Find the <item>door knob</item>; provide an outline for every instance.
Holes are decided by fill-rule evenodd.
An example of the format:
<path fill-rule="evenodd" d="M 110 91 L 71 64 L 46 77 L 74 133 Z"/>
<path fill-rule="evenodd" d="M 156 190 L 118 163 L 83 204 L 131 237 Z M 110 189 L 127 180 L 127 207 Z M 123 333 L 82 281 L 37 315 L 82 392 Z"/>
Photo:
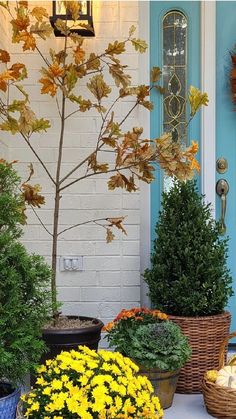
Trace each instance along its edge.
<path fill-rule="evenodd" d="M 225 234 L 226 230 L 225 218 L 226 212 L 227 201 L 226 200 L 226 195 L 227 195 L 229 190 L 229 186 L 228 182 L 224 179 L 221 179 L 217 181 L 216 186 L 216 192 L 221 199 L 221 214 L 219 222 L 220 229 L 220 233 L 223 235 Z"/>

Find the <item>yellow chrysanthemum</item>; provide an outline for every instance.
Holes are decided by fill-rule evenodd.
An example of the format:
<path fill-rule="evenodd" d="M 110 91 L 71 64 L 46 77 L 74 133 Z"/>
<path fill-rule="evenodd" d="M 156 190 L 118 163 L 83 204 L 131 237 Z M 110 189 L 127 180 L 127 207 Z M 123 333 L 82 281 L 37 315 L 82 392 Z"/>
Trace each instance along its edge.
<path fill-rule="evenodd" d="M 35 388 L 31 393 L 22 398 L 25 409 L 25 418 L 34 419 L 36 411 L 38 416 L 45 418 L 62 419 L 74 415 L 84 419 L 92 419 L 96 417 L 100 419 L 161 419 L 162 412 L 158 398 L 153 395 L 153 387 L 146 377 L 137 375 L 138 367 L 129 359 L 120 354 L 103 350 L 96 352 L 86 347 L 79 347 L 79 351 L 63 352 L 45 366 L 39 368 L 40 373 Z"/>

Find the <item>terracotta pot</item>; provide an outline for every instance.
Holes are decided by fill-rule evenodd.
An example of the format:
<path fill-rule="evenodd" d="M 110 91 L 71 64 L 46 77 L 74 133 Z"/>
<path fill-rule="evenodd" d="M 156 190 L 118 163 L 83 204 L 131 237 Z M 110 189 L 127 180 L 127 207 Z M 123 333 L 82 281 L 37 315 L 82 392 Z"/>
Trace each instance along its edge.
<path fill-rule="evenodd" d="M 183 333 L 188 337 L 189 343 L 192 349 L 192 357 L 181 370 L 177 388 L 177 393 L 201 393 L 202 381 L 205 371 L 212 369 L 218 369 L 220 347 L 225 338 L 229 335 L 231 316 L 230 312 L 225 312 L 225 313 L 213 316 L 195 317 L 187 317 L 173 316 L 169 315 L 169 319 L 178 325 L 179 325 Z"/>
<path fill-rule="evenodd" d="M 171 407 L 176 389 L 177 384 L 179 376 L 180 370 L 177 370 L 173 372 L 164 372 L 154 368 L 146 368 L 143 366 L 138 364 L 140 369 L 138 374 L 146 376 L 151 382 L 153 386 L 155 395 L 159 398 L 161 406 L 164 409 Z"/>

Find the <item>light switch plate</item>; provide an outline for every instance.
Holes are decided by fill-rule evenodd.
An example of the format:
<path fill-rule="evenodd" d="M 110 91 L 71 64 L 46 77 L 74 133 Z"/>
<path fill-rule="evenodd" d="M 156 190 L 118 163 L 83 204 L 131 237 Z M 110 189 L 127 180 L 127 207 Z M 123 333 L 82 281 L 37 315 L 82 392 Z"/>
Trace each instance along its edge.
<path fill-rule="evenodd" d="M 74 255 L 76 256 L 61 256 L 60 259 L 60 271 L 70 271 L 68 272 L 75 271 L 82 271 L 83 269 L 83 258 L 82 256 L 78 256 Z"/>

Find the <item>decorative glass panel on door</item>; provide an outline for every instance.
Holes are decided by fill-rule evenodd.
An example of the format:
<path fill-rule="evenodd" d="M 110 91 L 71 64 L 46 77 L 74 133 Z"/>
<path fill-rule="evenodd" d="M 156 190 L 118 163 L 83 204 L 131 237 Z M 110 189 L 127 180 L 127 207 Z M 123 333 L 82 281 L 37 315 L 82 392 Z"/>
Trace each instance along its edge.
<path fill-rule="evenodd" d="M 178 11 L 170 11 L 163 17 L 163 86 L 165 89 L 163 100 L 163 128 L 165 132 L 171 132 L 172 134 L 173 141 L 182 141 L 186 146 L 187 138 L 186 119 L 187 121 L 186 110 L 187 58 L 187 20 L 184 14 Z"/>
<path fill-rule="evenodd" d="M 163 49 L 163 86 L 165 90 L 163 98 L 163 128 L 164 132 L 171 132 L 173 141 L 183 143 L 183 145 L 187 145 L 187 130 L 186 125 L 187 117 L 186 113 L 187 71 L 187 18 L 182 12 L 174 10 L 167 13 L 163 19 Z M 164 175 L 164 189 L 168 191 L 172 184 L 172 179 Z"/>

